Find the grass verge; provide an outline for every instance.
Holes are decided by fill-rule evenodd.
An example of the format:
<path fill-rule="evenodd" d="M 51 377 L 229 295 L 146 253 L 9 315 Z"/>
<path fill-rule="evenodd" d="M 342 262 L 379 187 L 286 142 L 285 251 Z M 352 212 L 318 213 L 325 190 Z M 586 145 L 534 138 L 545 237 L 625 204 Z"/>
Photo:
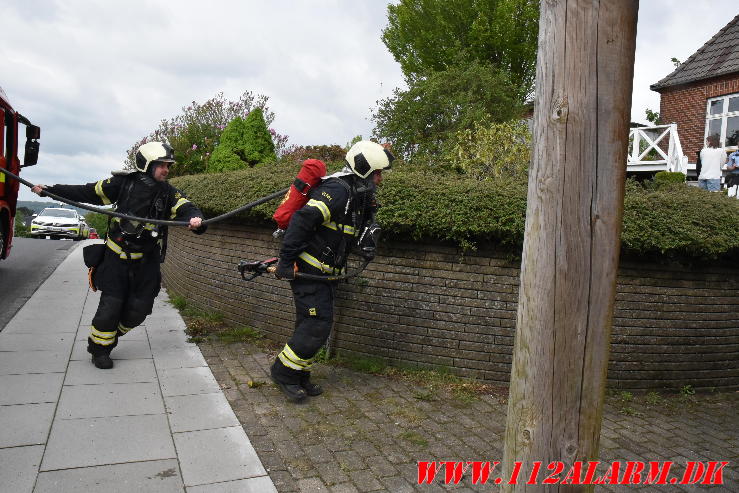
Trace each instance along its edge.
<path fill-rule="evenodd" d="M 262 340 L 262 334 L 253 328 L 241 326 L 234 327 L 227 321 L 221 312 L 204 310 L 190 304 L 185 297 L 170 293 L 170 302 L 180 313 L 187 327 L 185 332 L 189 337 L 188 342 L 199 343 L 209 341 L 219 341 L 227 344 L 240 343 L 255 343 Z"/>

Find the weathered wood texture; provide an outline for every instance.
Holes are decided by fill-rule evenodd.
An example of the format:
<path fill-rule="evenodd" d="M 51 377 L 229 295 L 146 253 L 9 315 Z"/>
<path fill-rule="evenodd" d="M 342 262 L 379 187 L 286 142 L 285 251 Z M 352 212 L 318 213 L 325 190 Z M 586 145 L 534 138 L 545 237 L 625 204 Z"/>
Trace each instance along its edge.
<path fill-rule="evenodd" d="M 505 384 L 509 383 L 520 274 L 519 263 L 483 245 L 476 251 L 463 256 L 457 248 L 435 244 L 384 241 L 377 259 L 364 272 L 361 284 L 340 284 L 337 301 L 336 346 L 339 353 L 384 358 L 396 363 L 446 368 L 459 375 Z M 721 264 L 685 266 L 634 260 L 621 262 L 608 376 L 608 386 L 628 390 L 669 388 L 678 391 L 681 387 L 739 389 L 739 269 Z M 278 245 L 272 238 L 270 229 L 217 223 L 202 237 L 174 227 L 170 232 L 170 248 L 163 269 L 166 286 L 201 308 L 222 312 L 230 323 L 255 327 L 277 343 L 284 343 L 291 333 L 294 320 L 292 299 L 286 282 L 265 276 L 248 283 L 240 279 L 235 267 L 240 259 L 259 259 L 274 256 Z"/>
<path fill-rule="evenodd" d="M 572 463 L 597 456 L 619 254 L 619 237 L 623 205 L 624 175 L 632 85 L 638 0 L 544 0 L 541 5 L 534 125 L 534 150 L 529 182 L 526 229 L 505 442 L 504 471 L 512 471 L 514 461 L 522 461 L 527 471 L 533 461 Z M 593 487 L 519 484 L 504 486 L 503 491 L 583 491 Z"/>

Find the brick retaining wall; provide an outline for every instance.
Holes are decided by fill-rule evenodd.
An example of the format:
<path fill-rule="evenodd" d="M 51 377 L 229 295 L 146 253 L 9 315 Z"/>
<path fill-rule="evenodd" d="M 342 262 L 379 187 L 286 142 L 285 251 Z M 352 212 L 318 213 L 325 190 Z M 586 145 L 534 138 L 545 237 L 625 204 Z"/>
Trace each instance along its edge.
<path fill-rule="evenodd" d="M 390 362 L 450 368 L 456 374 L 505 384 L 509 380 L 518 295 L 519 265 L 503 254 L 481 250 L 462 257 L 457 249 L 450 246 L 386 241 L 377 259 L 368 266 L 359 282 L 339 284 L 333 345 L 339 354 L 356 353 L 384 358 Z M 690 267 L 621 261 L 608 376 L 610 387 L 628 389 L 679 389 L 687 384 L 697 388 L 739 388 L 739 269 L 728 272 L 721 266 Z M 276 255 L 278 246 L 269 229 L 236 225 L 217 225 L 200 237 L 178 229 L 170 232 L 170 246 L 163 272 L 166 285 L 198 306 L 222 312 L 227 320 L 259 329 L 266 337 L 281 343 L 290 336 L 295 313 L 288 284 L 267 275 L 248 283 L 241 279 L 235 267 L 240 259 L 261 259 Z"/>

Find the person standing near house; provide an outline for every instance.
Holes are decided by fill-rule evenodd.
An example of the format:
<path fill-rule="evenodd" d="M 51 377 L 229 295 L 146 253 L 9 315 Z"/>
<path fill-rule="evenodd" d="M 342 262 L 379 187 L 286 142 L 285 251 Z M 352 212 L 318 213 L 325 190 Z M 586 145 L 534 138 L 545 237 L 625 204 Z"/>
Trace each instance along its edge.
<path fill-rule="evenodd" d="M 321 387 L 310 381 L 311 367 L 315 356 L 328 339 L 333 323 L 334 301 L 338 281 L 310 280 L 296 277 L 296 272 L 317 275 L 336 275 L 344 272 L 348 253 L 359 238 L 360 249 L 365 238 L 374 238 L 375 190 L 382 180 L 382 171 L 390 168 L 394 156 L 380 144 L 369 141 L 360 141 L 353 145 L 346 154 L 346 165 L 343 171 L 328 176 L 309 193 L 310 200 L 292 216 L 285 233 L 275 274 L 280 279 L 289 280 L 293 294 L 296 318 L 293 334 L 275 360 L 271 368 L 271 377 L 290 400 L 296 402 L 304 400 L 307 395 L 316 396 L 322 393 Z M 374 256 L 374 247 L 363 254 L 368 261 Z"/>
<path fill-rule="evenodd" d="M 720 191 L 722 172 L 722 168 L 726 161 L 726 154 L 723 148 L 718 148 L 718 138 L 712 134 L 706 140 L 706 147 L 701 150 L 700 156 L 702 167 L 698 180 L 698 187 L 710 191 L 716 192 Z"/>
<path fill-rule="evenodd" d="M 116 218 L 111 221 L 105 244 L 100 246 L 102 254 L 95 264 L 95 270 L 91 280 L 96 288 L 102 292 L 96 313 L 93 318 L 88 339 L 88 351 L 92 356 L 92 363 L 99 369 L 111 369 L 113 365 L 110 355 L 119 338 L 143 322 L 152 311 L 154 300 L 160 290 L 161 279 L 160 266 L 166 247 L 166 227 L 126 219 Z M 167 182 L 169 168 L 175 163 L 172 146 L 159 142 L 151 142 L 141 145 L 136 153 L 135 171 L 130 173 L 116 173 L 110 178 L 83 185 L 37 185 L 31 190 L 41 196 L 47 191 L 72 200 L 99 205 L 115 204 L 117 212 L 146 219 L 173 219 L 187 222 L 190 230 L 197 234 L 205 233 L 201 211 L 178 190 Z"/>
<path fill-rule="evenodd" d="M 729 154 L 726 168 L 729 172 L 726 179 L 728 191 L 728 196 L 739 199 L 739 149 Z"/>

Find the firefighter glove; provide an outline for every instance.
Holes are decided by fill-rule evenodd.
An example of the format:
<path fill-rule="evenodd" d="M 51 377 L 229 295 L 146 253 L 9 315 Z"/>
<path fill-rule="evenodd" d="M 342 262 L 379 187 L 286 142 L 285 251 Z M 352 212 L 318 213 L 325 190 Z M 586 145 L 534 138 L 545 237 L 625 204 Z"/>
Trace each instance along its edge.
<path fill-rule="evenodd" d="M 277 265 L 275 272 L 275 275 L 278 279 L 293 280 L 295 279 L 295 267 L 293 262 L 291 262 L 280 260 Z"/>

